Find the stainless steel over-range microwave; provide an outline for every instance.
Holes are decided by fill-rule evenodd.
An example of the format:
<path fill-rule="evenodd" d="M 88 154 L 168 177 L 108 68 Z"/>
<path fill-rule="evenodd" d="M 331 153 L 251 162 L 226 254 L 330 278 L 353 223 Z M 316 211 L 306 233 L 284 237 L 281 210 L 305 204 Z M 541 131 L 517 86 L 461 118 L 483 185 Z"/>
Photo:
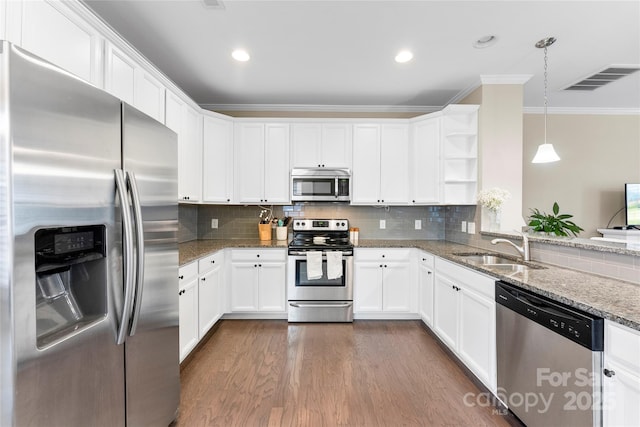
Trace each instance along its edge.
<path fill-rule="evenodd" d="M 294 168 L 291 172 L 291 197 L 292 201 L 333 201 L 346 202 L 350 201 L 350 183 L 351 175 L 349 169 L 335 168 Z"/>

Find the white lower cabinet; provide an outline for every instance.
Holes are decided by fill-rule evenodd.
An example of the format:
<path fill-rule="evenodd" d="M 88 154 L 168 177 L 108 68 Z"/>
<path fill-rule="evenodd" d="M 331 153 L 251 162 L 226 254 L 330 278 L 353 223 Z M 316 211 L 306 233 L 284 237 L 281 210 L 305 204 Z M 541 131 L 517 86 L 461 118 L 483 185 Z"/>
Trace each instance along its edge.
<path fill-rule="evenodd" d="M 411 249 L 367 249 L 355 249 L 354 272 L 354 314 L 359 318 L 417 318 L 417 288 L 413 273 L 411 254 Z"/>
<path fill-rule="evenodd" d="M 179 268 L 179 330 L 180 362 L 188 355 L 223 314 L 222 303 L 223 299 L 225 262 L 224 264 L 224 251 L 220 251 Z"/>
<path fill-rule="evenodd" d="M 222 251 L 217 253 L 203 258 L 198 261 L 199 271 L 198 302 L 198 312 L 199 338 L 205 337 L 204 336 L 222 315 L 222 300 L 224 281 L 224 254 Z"/>
<path fill-rule="evenodd" d="M 611 321 L 605 320 L 604 374 L 603 379 L 603 423 L 604 427 L 640 426 L 640 332 Z"/>
<path fill-rule="evenodd" d="M 425 324 L 431 327 L 433 326 L 434 294 L 434 256 L 425 252 L 419 251 L 417 253 L 419 300 L 419 313 L 422 320 Z"/>
<path fill-rule="evenodd" d="M 179 334 L 180 362 L 186 357 L 197 344 L 199 339 L 198 328 L 198 264 L 194 262 L 184 266 L 179 269 L 179 289 L 178 293 L 179 297 Z"/>
<path fill-rule="evenodd" d="M 253 249 L 239 249 L 231 251 L 231 278 L 229 286 L 230 301 L 230 312 L 235 313 L 262 313 L 266 312 L 279 313 L 286 313 L 286 251 L 282 249 L 257 250 Z"/>
<path fill-rule="evenodd" d="M 433 330 L 451 350 L 455 352 L 463 363 L 495 394 L 497 389 L 496 355 L 495 304 L 495 279 L 436 257 L 435 265 L 436 271 L 434 286 L 434 307 Z"/>

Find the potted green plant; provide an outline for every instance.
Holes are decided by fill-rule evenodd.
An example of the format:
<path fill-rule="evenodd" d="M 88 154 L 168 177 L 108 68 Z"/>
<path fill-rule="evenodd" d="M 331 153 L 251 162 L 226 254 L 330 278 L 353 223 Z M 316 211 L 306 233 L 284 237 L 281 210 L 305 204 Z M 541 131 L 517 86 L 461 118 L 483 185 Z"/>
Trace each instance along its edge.
<path fill-rule="evenodd" d="M 545 233 L 550 235 L 552 234 L 558 236 L 569 236 L 570 232 L 573 236 L 577 236 L 580 231 L 584 230 L 573 222 L 569 220 L 574 215 L 566 214 L 559 214 L 559 206 L 557 202 L 554 202 L 553 207 L 553 214 L 549 214 L 541 212 L 537 209 L 531 209 L 532 213 L 529 219 L 528 225 L 532 227 L 532 231 Z"/>

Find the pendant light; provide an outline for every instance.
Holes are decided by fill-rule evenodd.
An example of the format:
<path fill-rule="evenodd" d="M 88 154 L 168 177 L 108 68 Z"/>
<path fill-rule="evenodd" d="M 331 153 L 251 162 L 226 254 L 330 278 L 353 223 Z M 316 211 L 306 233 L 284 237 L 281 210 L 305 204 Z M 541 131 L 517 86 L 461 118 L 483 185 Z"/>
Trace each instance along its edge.
<path fill-rule="evenodd" d="M 557 40 L 553 37 L 549 37 L 539 41 L 534 45 L 538 48 L 544 48 L 544 143 L 538 146 L 537 151 L 531 163 L 549 163 L 561 160 L 555 151 L 552 144 L 547 143 L 547 67 L 547 47 L 551 45 Z"/>

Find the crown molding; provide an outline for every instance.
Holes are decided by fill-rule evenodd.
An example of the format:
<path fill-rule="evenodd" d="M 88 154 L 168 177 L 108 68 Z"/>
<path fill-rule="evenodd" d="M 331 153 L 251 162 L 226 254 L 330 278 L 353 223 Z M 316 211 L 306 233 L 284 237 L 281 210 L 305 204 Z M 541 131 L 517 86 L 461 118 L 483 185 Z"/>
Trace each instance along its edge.
<path fill-rule="evenodd" d="M 199 104 L 202 108 L 213 111 L 263 111 L 286 112 L 342 112 L 365 113 L 428 113 L 442 110 L 443 106 L 418 106 L 396 105 L 323 105 L 301 104 Z"/>
<path fill-rule="evenodd" d="M 532 74 L 517 74 L 513 75 L 481 75 L 480 80 L 482 85 L 486 85 L 517 84 L 522 85 L 529 81 L 533 76 Z"/>
<path fill-rule="evenodd" d="M 550 106 L 547 110 L 547 114 L 566 115 L 640 115 L 640 108 L 601 108 L 579 107 L 556 107 L 550 108 Z M 544 109 L 541 107 L 523 107 L 523 114 L 544 114 Z"/>

